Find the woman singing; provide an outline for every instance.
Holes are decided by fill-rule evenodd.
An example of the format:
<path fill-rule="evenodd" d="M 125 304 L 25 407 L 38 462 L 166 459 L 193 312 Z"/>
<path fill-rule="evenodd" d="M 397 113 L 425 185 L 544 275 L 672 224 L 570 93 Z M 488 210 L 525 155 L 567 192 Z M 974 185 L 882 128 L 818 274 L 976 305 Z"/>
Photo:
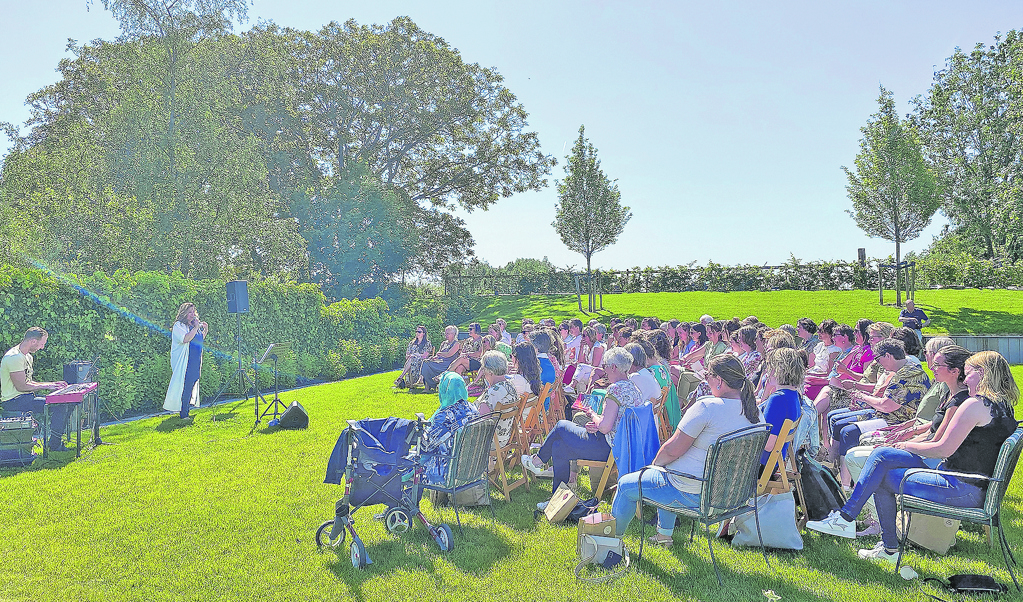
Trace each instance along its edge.
<path fill-rule="evenodd" d="M 195 305 L 187 301 L 180 306 L 172 330 L 171 362 L 172 374 L 163 409 L 170 411 L 179 411 L 182 419 L 188 418 L 191 405 L 198 406 L 200 401 L 198 381 L 200 377 L 204 337 L 208 334 L 208 324 L 200 321 Z"/>

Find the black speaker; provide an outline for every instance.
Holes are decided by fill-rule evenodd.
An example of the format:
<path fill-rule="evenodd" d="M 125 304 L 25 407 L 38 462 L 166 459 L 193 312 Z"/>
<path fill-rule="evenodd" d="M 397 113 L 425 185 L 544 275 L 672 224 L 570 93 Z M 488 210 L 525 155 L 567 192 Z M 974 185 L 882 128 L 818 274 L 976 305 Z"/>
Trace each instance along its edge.
<path fill-rule="evenodd" d="M 92 363 L 88 361 L 76 361 L 64 365 L 63 370 L 63 380 L 69 384 L 75 384 L 88 382 L 86 379 L 92 368 Z"/>
<path fill-rule="evenodd" d="M 247 281 L 231 281 L 226 283 L 227 297 L 227 312 L 231 314 L 245 313 L 249 313 L 249 303 L 247 287 Z"/>
<path fill-rule="evenodd" d="M 280 417 L 279 422 L 279 427 L 286 429 L 296 429 L 307 428 L 309 422 L 308 415 L 301 404 L 295 400 L 285 411 Z"/>

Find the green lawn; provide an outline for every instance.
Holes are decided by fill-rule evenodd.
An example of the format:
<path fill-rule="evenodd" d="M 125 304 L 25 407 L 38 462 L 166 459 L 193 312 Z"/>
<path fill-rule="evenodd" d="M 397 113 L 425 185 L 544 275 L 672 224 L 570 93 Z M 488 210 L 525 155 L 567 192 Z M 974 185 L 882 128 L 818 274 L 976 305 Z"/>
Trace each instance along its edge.
<path fill-rule="evenodd" d="M 96 600 L 503 600 L 765 600 L 761 590 L 773 590 L 784 600 L 921 600 L 921 589 L 940 595 L 935 588 L 901 580 L 890 568 L 856 559 L 856 549 L 874 544 L 874 538 L 857 543 L 806 533 L 803 553 L 772 553 L 769 569 L 758 551 L 714 546 L 726 587 L 717 585 L 704 539 L 687 544 L 681 533 L 671 549 L 652 549 L 627 576 L 604 586 L 581 586 L 574 579 L 576 529 L 532 521 L 532 507 L 550 495 L 549 481 L 507 503 L 495 493 L 496 526 L 486 510 L 465 513 L 465 536 L 455 531 L 456 548 L 449 554 L 441 553 L 421 526 L 401 537 L 391 536 L 372 516 L 381 506 L 356 513 L 356 527 L 375 563 L 361 572 L 351 568 L 347 550 L 319 552 L 313 542 L 315 528 L 331 515 L 342 488 L 322 483 L 326 460 L 346 419 L 432 412 L 437 396 L 391 392 L 392 372 L 285 393 L 287 402 L 297 399 L 308 409 L 312 426 L 305 431 L 248 433 L 253 421 L 251 403 L 221 405 L 215 423 L 209 410 L 200 411 L 193 425 L 171 417 L 159 417 L 105 428 L 103 438 L 111 443 L 74 460 L 73 453 L 57 454 L 25 471 L 0 470 L 0 559 L 0 601 Z M 1010 582 L 998 552 L 988 547 L 978 529 L 963 532 L 949 557 L 913 551 L 908 562 L 924 576 L 946 576 L 960 572 L 993 573 L 1003 582 Z M 1023 488 L 1017 475 L 1008 498 L 1008 536 L 1021 555 Z M 626 536 L 629 547 L 637 546 L 638 526 Z M 440 518 L 425 500 L 422 507 L 432 521 Z M 442 520 L 454 523 L 453 512 L 446 508 Z"/>
<path fill-rule="evenodd" d="M 819 322 L 828 317 L 850 324 L 863 317 L 896 323 L 899 310 L 895 307 L 879 305 L 877 291 L 775 291 L 771 292 L 739 292 L 629 293 L 604 296 L 602 316 L 642 317 L 655 316 L 661 319 L 697 320 L 705 312 L 717 318 L 745 317 L 752 314 L 769 325 L 794 324 L 799 317 L 808 316 Z M 932 318 L 932 325 L 924 333 L 985 334 L 1023 334 L 1023 291 L 966 289 L 962 290 L 925 290 L 917 292 L 916 303 Z M 556 319 L 581 317 L 575 296 L 504 296 L 480 300 L 477 308 L 478 320 L 489 324 L 499 317 L 504 317 L 515 332 L 522 317 L 535 318 L 552 317 Z M 885 302 L 894 303 L 894 292 L 886 293 Z"/>

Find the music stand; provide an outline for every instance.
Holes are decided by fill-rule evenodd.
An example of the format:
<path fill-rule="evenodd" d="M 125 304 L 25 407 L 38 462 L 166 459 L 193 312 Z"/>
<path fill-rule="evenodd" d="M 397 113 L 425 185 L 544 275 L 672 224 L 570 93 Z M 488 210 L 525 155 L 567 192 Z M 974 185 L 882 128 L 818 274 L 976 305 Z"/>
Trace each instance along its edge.
<path fill-rule="evenodd" d="M 280 356 L 288 360 L 291 356 L 291 346 L 290 342 L 285 342 L 281 343 L 273 343 L 267 348 L 262 357 L 255 361 L 256 366 L 260 366 L 268 360 L 273 360 L 274 389 L 274 400 L 268 404 L 259 416 L 260 420 L 272 411 L 273 415 L 273 419 L 278 419 L 283 412 L 280 408 L 287 409 L 287 405 L 279 399 L 278 370 L 278 360 Z"/>

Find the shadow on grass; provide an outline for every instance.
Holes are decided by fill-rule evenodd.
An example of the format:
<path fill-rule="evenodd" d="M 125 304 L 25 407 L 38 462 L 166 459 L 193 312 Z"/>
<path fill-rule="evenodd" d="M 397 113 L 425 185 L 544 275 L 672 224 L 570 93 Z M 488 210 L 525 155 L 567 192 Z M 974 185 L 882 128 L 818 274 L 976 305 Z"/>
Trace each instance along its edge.
<path fill-rule="evenodd" d="M 34 450 L 37 454 L 35 459 L 30 465 L 22 467 L 4 467 L 0 468 L 0 479 L 17 475 L 23 473 L 35 472 L 45 470 L 58 470 L 76 461 L 76 452 L 74 447 L 69 447 L 69 451 L 59 452 L 49 452 L 48 457 L 44 459 L 40 447 L 35 447 Z M 83 444 L 82 454 L 85 458 L 88 448 Z"/>
<path fill-rule="evenodd" d="M 440 587 L 441 579 L 435 576 L 438 560 L 450 563 L 462 572 L 479 578 L 489 573 L 498 562 L 509 554 L 511 549 L 507 542 L 493 531 L 489 524 L 485 527 L 475 527 L 463 523 L 462 533 L 454 523 L 448 523 L 454 535 L 454 548 L 449 552 L 441 552 L 427 529 L 418 522 L 409 532 L 399 535 L 388 535 L 389 539 L 366 546 L 366 554 L 373 563 L 361 570 L 353 567 L 350 558 L 351 537 L 346 538 L 345 542 L 335 550 L 324 552 L 330 558 L 325 567 L 347 585 L 355 599 L 365 600 L 361 585 L 367 580 L 401 570 L 425 572 Z M 453 511 L 446 513 L 454 520 Z M 438 526 L 442 522 L 438 520 L 432 523 Z"/>
<path fill-rule="evenodd" d="M 980 333 L 999 333 L 1004 334 L 1015 333 L 1020 330 L 1019 316 L 1005 311 L 970 308 L 962 308 L 945 310 L 941 308 L 927 305 L 920 305 L 931 319 L 933 324 L 939 324 L 951 334 Z"/>
<path fill-rule="evenodd" d="M 187 419 L 182 419 L 178 416 L 172 416 L 163 420 L 160 424 L 156 426 L 154 430 L 158 432 L 172 432 L 184 428 L 192 426 L 195 420 L 194 416 Z"/>

